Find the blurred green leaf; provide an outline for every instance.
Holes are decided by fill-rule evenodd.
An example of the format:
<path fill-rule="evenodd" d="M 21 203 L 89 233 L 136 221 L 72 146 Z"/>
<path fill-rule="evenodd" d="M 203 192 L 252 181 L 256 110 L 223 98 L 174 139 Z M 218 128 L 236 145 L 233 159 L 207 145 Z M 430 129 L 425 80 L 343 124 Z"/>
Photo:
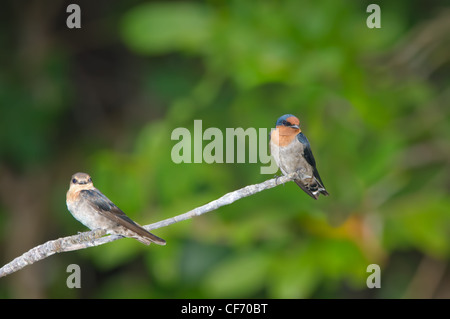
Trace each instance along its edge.
<path fill-rule="evenodd" d="M 416 247 L 425 253 L 440 257 L 448 256 L 450 249 L 448 242 L 448 235 L 450 231 L 450 215 L 447 210 L 450 204 L 448 196 L 438 195 L 430 195 L 424 196 L 404 197 L 391 206 L 386 216 L 386 228 L 384 238 L 387 246 L 391 249 L 407 249 L 412 247 Z"/>
<path fill-rule="evenodd" d="M 227 298 L 231 297 L 238 298 L 251 295 L 256 293 L 262 288 L 266 278 L 266 274 L 269 260 L 268 255 L 260 251 L 254 251 L 234 256 L 221 263 L 207 275 L 203 283 L 203 289 L 209 292 L 210 298 Z"/>
<path fill-rule="evenodd" d="M 188 2 L 161 3 L 161 2 L 144 4 L 134 8 L 128 12 L 124 16 L 122 24 L 122 35 L 128 45 L 141 54 L 158 53 L 164 53 L 176 49 L 191 50 L 195 51 L 204 46 L 210 35 L 209 31 L 212 26 L 212 13 L 205 6 L 198 3 Z"/>

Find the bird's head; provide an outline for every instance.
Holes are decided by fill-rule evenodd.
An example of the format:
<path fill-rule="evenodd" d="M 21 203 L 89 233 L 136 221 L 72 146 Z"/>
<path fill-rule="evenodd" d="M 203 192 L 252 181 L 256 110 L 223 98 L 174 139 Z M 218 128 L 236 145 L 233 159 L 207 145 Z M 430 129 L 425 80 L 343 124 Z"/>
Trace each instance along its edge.
<path fill-rule="evenodd" d="M 295 116 L 291 114 L 285 114 L 278 119 L 276 123 L 276 127 L 279 131 L 280 136 L 281 135 L 297 135 L 300 131 L 301 133 L 299 119 Z"/>
<path fill-rule="evenodd" d="M 88 174 L 79 172 L 80 173 L 76 173 L 71 177 L 70 186 L 80 187 L 84 188 L 93 187 L 93 183 L 91 178 Z"/>

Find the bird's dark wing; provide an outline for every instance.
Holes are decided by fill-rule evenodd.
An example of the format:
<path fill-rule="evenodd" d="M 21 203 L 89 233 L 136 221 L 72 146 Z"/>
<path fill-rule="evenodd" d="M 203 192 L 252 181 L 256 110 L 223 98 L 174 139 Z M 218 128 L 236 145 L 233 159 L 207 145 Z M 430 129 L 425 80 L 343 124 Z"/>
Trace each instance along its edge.
<path fill-rule="evenodd" d="M 297 135 L 297 137 L 298 141 L 304 145 L 304 153 L 303 155 L 304 157 L 311 166 L 315 167 L 316 165 L 316 163 L 313 155 L 311 149 L 310 144 L 308 140 L 305 135 L 301 132 Z"/>
<path fill-rule="evenodd" d="M 149 232 L 129 218 L 125 213 L 103 194 L 99 190 L 95 189 L 84 190 L 80 191 L 80 196 L 85 199 L 92 207 L 102 215 L 107 218 L 126 228 L 131 230 L 137 234 L 141 236 L 149 239 L 153 242 L 157 244 L 164 245 L 166 244 L 165 240 Z"/>
<path fill-rule="evenodd" d="M 308 140 L 305 135 L 301 132 L 297 135 L 297 137 L 298 141 L 304 145 L 304 151 L 303 156 L 308 163 L 313 167 L 313 172 L 314 176 L 320 183 L 323 188 L 324 186 L 317 169 L 315 159 L 312 152 L 309 141 Z"/>

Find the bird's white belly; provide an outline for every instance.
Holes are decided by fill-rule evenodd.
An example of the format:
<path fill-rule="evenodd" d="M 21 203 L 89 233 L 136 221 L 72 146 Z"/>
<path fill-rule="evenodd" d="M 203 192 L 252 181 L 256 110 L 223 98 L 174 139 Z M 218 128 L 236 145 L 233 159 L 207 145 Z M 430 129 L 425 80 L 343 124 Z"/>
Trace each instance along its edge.
<path fill-rule="evenodd" d="M 98 213 L 93 207 L 85 203 L 77 203 L 79 204 L 68 203 L 67 206 L 73 217 L 90 229 L 92 230 L 101 228 L 103 229 L 107 229 L 118 225 L 114 222 Z"/>
<path fill-rule="evenodd" d="M 304 158 L 301 154 L 302 154 L 304 145 L 297 141 L 295 141 L 284 147 L 275 145 L 271 141 L 270 145 L 271 147 L 271 153 L 283 174 L 289 174 L 299 170 L 303 169 L 303 173 L 309 176 L 313 176 L 313 170 L 311 166 Z"/>

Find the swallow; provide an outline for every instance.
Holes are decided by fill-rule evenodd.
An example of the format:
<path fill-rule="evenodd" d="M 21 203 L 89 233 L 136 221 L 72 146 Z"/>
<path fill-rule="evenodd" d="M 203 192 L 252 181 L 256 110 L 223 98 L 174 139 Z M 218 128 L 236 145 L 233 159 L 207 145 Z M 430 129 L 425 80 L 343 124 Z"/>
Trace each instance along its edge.
<path fill-rule="evenodd" d="M 330 195 L 326 190 L 316 167 L 316 163 L 308 140 L 305 135 L 301 132 L 299 119 L 290 113 L 282 116 L 277 120 L 275 129 L 273 129 L 270 135 L 270 147 L 271 153 L 284 176 L 297 171 L 302 173 L 306 177 L 302 179 L 294 179 L 295 183 L 306 193 L 313 198 L 317 200 L 320 194 L 327 196 Z"/>
<path fill-rule="evenodd" d="M 144 244 L 148 245 L 152 242 L 159 245 L 165 245 L 166 241 L 151 233 L 146 230 L 141 226 L 132 220 L 120 209 L 94 186 L 91 177 L 85 173 L 77 173 L 71 176 L 70 186 L 66 196 L 66 203 L 69 210 L 73 217 L 92 230 L 97 229 L 105 229 L 108 234 L 113 234 L 136 239 Z"/>

